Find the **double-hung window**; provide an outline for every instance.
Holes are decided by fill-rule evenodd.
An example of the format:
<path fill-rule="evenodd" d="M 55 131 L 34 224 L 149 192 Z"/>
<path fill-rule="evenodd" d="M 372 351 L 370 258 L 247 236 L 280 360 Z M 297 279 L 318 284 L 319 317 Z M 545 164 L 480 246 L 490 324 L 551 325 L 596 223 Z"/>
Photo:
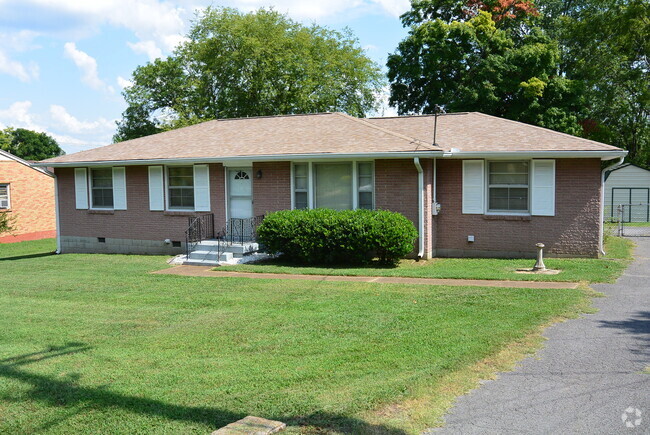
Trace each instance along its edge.
<path fill-rule="evenodd" d="M 9 209 L 11 208 L 10 201 L 10 185 L 8 184 L 0 184 L 0 209 Z"/>
<path fill-rule="evenodd" d="M 112 168 L 94 168 L 90 170 L 91 176 L 91 188 L 92 208 L 103 208 L 112 209 L 114 205 L 113 186 L 113 175 Z"/>
<path fill-rule="evenodd" d="M 194 175 L 192 166 L 167 167 L 168 183 L 168 207 L 171 209 L 194 209 Z"/>
<path fill-rule="evenodd" d="M 496 162 L 488 162 L 488 212 L 502 212 L 525 213 L 529 212 L 529 162 L 523 161 L 500 161 Z"/>
<path fill-rule="evenodd" d="M 349 162 L 307 163 L 295 163 L 293 169 L 294 209 L 309 208 L 312 201 L 314 208 L 326 208 L 338 210 L 347 210 L 357 208 L 374 209 L 374 179 L 372 162 Z"/>

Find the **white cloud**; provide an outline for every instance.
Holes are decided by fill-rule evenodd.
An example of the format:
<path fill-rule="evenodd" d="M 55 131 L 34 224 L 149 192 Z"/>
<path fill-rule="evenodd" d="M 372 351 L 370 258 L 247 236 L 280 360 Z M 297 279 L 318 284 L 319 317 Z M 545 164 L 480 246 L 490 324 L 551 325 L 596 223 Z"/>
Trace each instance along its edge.
<path fill-rule="evenodd" d="M 245 10 L 254 10 L 259 8 L 272 6 L 278 11 L 287 13 L 293 17 L 300 19 L 307 19 L 314 20 L 334 16 L 338 14 L 352 10 L 369 11 L 373 10 L 396 17 L 407 11 L 410 7 L 410 0 L 340 0 L 318 1 L 292 0 L 277 0 L 273 1 L 265 0 L 227 0 L 225 4 Z"/>
<path fill-rule="evenodd" d="M 39 75 L 39 69 L 37 63 L 31 62 L 27 65 L 15 60 L 10 59 L 4 52 L 0 50 L 0 73 L 6 74 L 15 77 L 24 82 L 29 82 L 34 79 L 37 79 Z"/>
<path fill-rule="evenodd" d="M 64 130 L 73 133 L 80 133 L 85 131 L 112 130 L 114 129 L 114 124 L 113 122 L 100 117 L 96 121 L 88 122 L 79 120 L 68 112 L 65 107 L 58 105 L 50 105 L 50 113 L 52 120 L 56 123 L 58 127 L 63 127 Z"/>
<path fill-rule="evenodd" d="M 32 105 L 32 101 L 18 101 L 10 105 L 8 109 L 0 110 L 0 125 L 23 128 L 41 132 L 46 130 L 36 123 L 33 116 L 30 112 Z"/>
<path fill-rule="evenodd" d="M 68 58 L 72 60 L 82 73 L 82 81 L 91 88 L 97 90 L 105 90 L 111 93 L 114 93 L 114 89 L 101 80 L 98 75 L 98 69 L 96 60 L 86 53 L 76 48 L 76 44 L 72 42 L 69 42 L 64 45 L 64 55 Z"/>
<path fill-rule="evenodd" d="M 117 82 L 119 86 L 123 89 L 125 89 L 133 86 L 133 82 L 124 78 L 120 76 L 117 77 Z"/>
<path fill-rule="evenodd" d="M 41 114 L 32 114 L 32 101 L 19 101 L 13 103 L 6 109 L 0 109 L 0 129 L 8 126 L 27 129 L 48 134 L 56 140 L 67 153 L 75 152 L 111 143 L 115 126 L 113 122 L 102 118 L 90 122 L 86 121 L 81 121 L 69 114 L 63 106 L 51 105 L 49 115 Z"/>
<path fill-rule="evenodd" d="M 159 48 L 155 42 L 150 40 L 151 41 L 142 41 L 135 43 L 127 42 L 127 45 L 135 52 L 141 54 L 146 54 L 149 58 L 149 60 L 153 62 L 154 60 L 163 56 L 162 50 Z"/>

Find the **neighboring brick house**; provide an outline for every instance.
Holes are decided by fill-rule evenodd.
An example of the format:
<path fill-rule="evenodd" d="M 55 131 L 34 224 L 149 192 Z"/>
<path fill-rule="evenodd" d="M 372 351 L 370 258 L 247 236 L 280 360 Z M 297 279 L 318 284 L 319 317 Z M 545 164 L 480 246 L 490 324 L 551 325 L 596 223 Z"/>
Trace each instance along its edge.
<path fill-rule="evenodd" d="M 0 213 L 8 213 L 15 218 L 15 230 L 11 234 L 5 233 L 0 235 L 0 243 L 7 243 L 56 237 L 55 202 L 55 184 L 53 175 L 45 169 L 37 167 L 7 152 L 0 150 Z"/>
<path fill-rule="evenodd" d="M 182 251 L 189 217 L 212 214 L 217 230 L 234 218 L 248 218 L 281 209 L 325 207 L 339 209 L 370 208 L 399 211 L 412 221 L 421 233 L 413 253 L 426 259 L 435 256 L 480 256 L 503 257 L 534 256 L 536 242 L 545 242 L 549 256 L 598 256 L 601 236 L 601 161 L 622 158 L 627 153 L 619 148 L 529 125 L 477 113 L 440 114 L 434 143 L 434 115 L 361 119 L 338 113 L 317 114 L 218 120 L 51 159 L 38 164 L 53 167 L 58 181 L 61 252 L 99 252 L 174 253 Z"/>

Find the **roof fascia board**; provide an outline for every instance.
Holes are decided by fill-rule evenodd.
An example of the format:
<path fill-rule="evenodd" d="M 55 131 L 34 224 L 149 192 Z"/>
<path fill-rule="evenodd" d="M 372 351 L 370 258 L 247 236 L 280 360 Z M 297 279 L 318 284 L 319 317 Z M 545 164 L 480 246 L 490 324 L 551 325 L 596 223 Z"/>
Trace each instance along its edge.
<path fill-rule="evenodd" d="M 230 166 L 239 162 L 287 161 L 308 161 L 332 159 L 380 159 L 426 157 L 428 156 L 432 158 L 441 156 L 443 152 L 436 150 L 422 150 L 422 151 L 371 153 L 331 153 L 309 154 L 288 154 L 268 155 L 221 157 L 220 158 L 200 157 L 169 159 L 138 159 L 128 160 L 94 161 L 54 162 L 38 162 L 33 165 L 48 167 L 74 167 L 85 166 L 140 165 L 157 165 L 164 164 L 168 165 L 181 164 L 208 163 L 226 163 Z"/>
<path fill-rule="evenodd" d="M 628 152 L 624 150 L 615 150 L 611 151 L 535 151 L 525 152 L 507 151 L 501 152 L 497 151 L 489 152 L 445 152 L 442 156 L 446 158 L 463 159 L 475 158 L 496 159 L 529 158 L 599 158 L 602 160 L 610 160 L 626 156 Z"/>

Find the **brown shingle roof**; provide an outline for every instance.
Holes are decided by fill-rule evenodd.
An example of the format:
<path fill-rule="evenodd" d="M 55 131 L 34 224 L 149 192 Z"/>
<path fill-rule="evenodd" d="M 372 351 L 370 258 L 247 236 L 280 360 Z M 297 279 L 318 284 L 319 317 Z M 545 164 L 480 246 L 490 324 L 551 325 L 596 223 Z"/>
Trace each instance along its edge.
<path fill-rule="evenodd" d="M 391 131 L 362 119 L 339 113 L 323 113 L 321 114 L 247 118 L 216 120 L 85 151 L 50 159 L 50 163 L 71 162 L 86 162 L 128 160 L 239 157 L 247 158 L 263 155 L 366 153 L 431 151 L 436 149 L 428 143 Z"/>
<path fill-rule="evenodd" d="M 439 115 L 437 129 L 436 142 L 445 152 L 455 148 L 463 152 L 509 152 L 518 151 L 524 152 L 541 151 L 616 151 L 621 150 L 616 147 L 543 128 L 519 122 L 475 112 L 466 112 Z M 385 118 L 371 118 L 367 120 L 376 125 L 425 141 L 432 143 L 434 126 L 434 114 Z"/>
<path fill-rule="evenodd" d="M 62 163 L 169 159 L 189 159 L 252 158 L 266 156 L 359 154 L 441 152 L 457 148 L 464 152 L 599 151 L 619 151 L 616 147 L 517 122 L 478 113 L 463 113 L 442 115 L 438 117 L 437 146 L 433 146 L 433 115 L 361 119 L 338 113 L 246 118 L 209 121 L 192 126 L 46 160 L 45 162 L 55 164 Z"/>

